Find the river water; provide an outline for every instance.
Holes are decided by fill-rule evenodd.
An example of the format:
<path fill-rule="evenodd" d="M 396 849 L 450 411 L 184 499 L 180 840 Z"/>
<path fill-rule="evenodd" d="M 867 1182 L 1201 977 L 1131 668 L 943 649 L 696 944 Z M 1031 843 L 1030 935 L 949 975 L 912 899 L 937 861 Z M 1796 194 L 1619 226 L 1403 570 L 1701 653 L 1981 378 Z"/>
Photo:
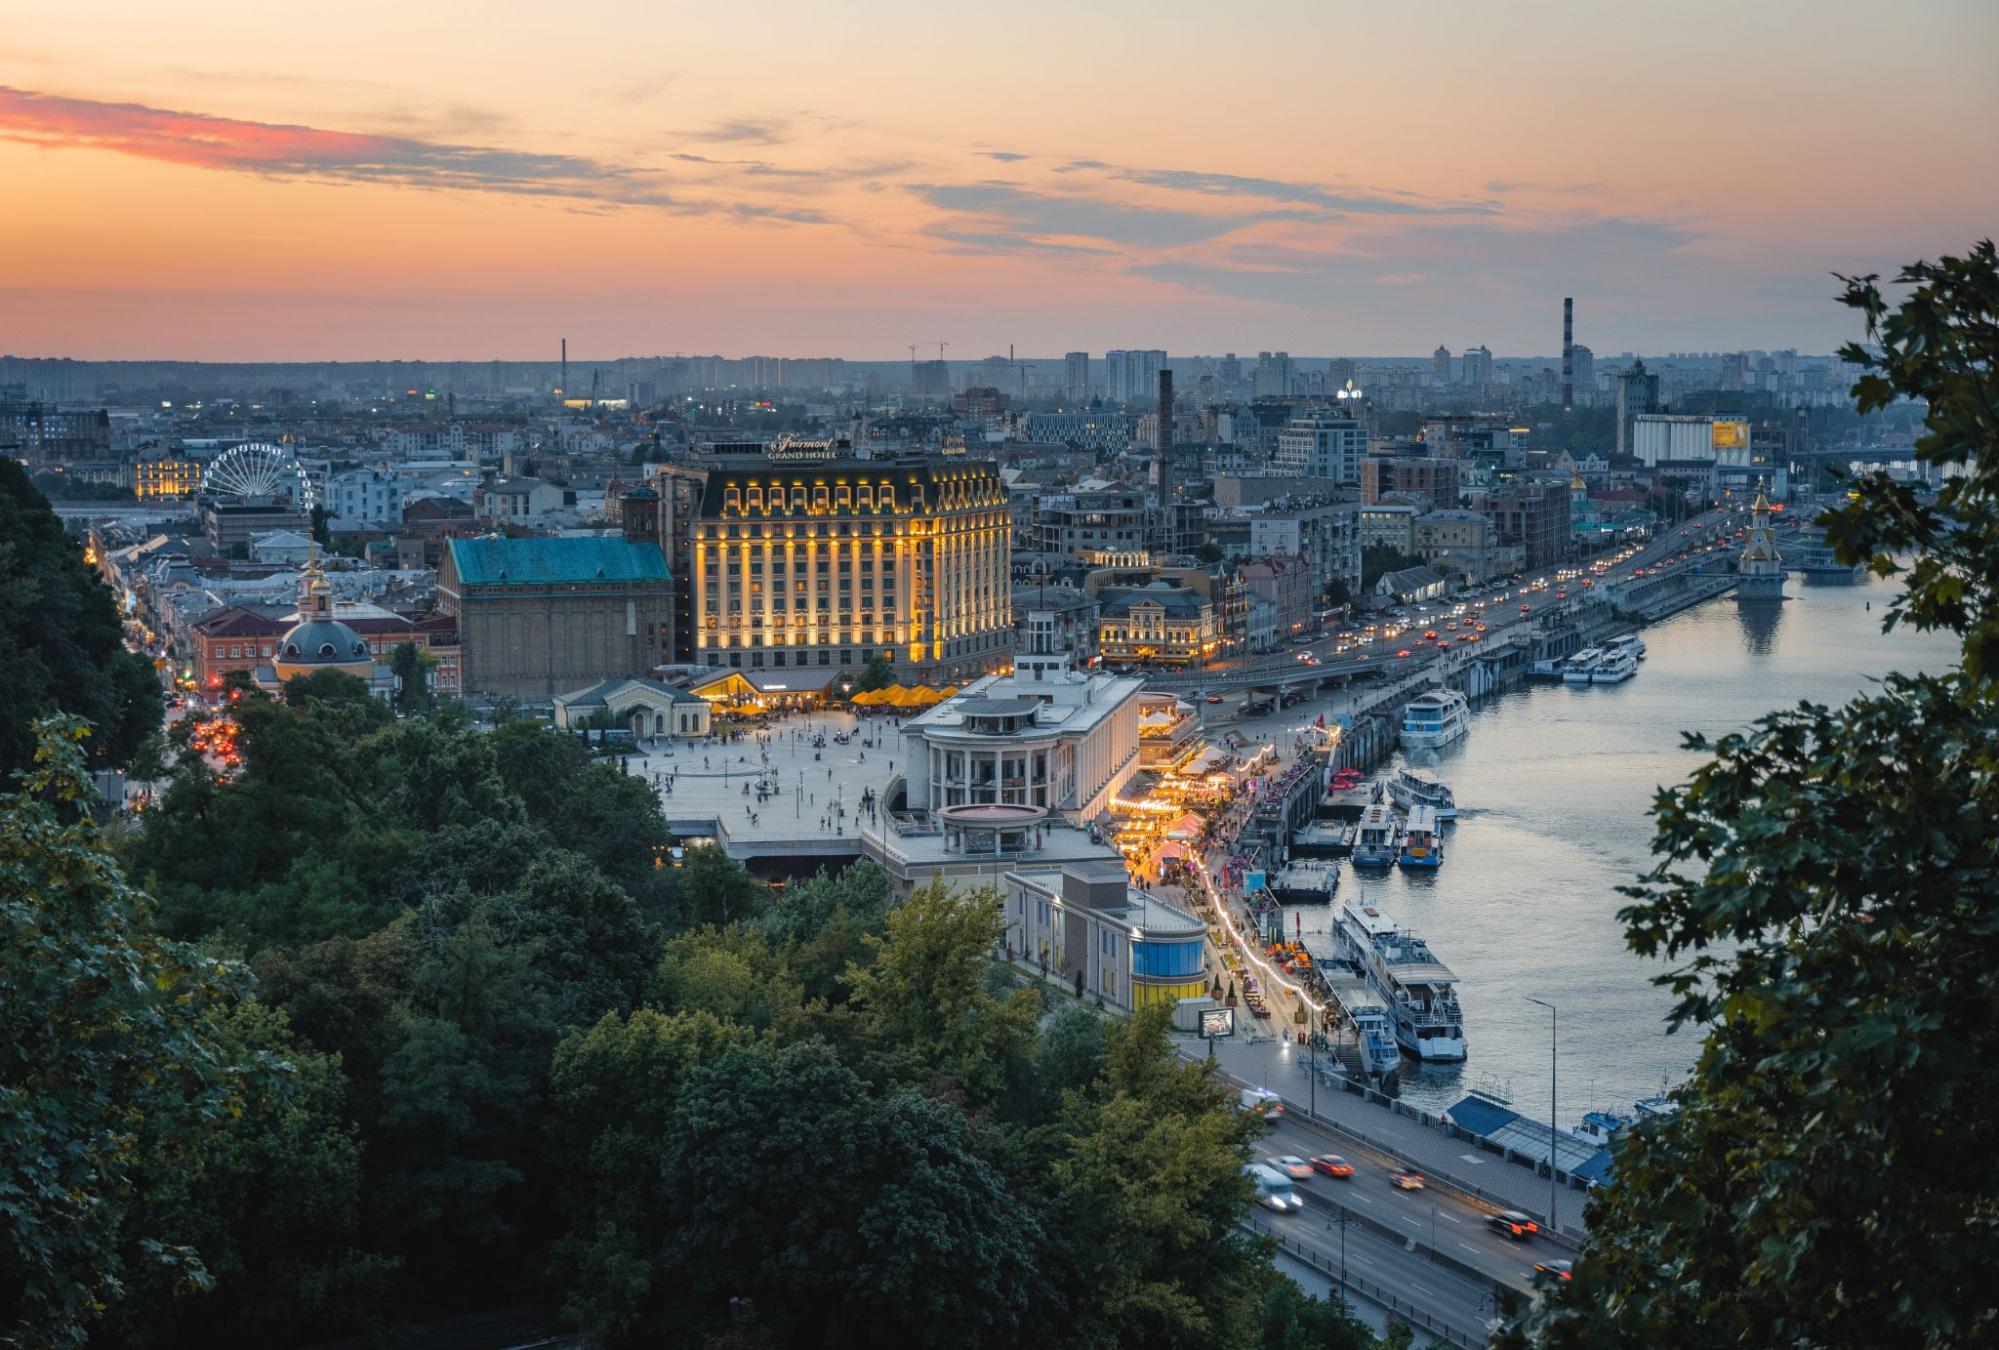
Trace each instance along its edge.
<path fill-rule="evenodd" d="M 1421 1106 L 1448 1107 L 1472 1087 L 1500 1091 L 1523 1113 L 1544 1120 L 1549 1106 L 1550 1014 L 1528 995 L 1559 1006 L 1559 1122 L 1571 1127 L 1592 1107 L 1620 1110 L 1684 1077 L 1699 1051 L 1695 1034 L 1666 1035 L 1663 1022 L 1672 1000 L 1647 980 L 1667 967 L 1629 953 L 1615 912 L 1627 901 L 1615 891 L 1647 867 L 1652 830 L 1647 811 L 1658 786 L 1683 782 L 1703 759 L 1679 746 L 1683 730 L 1719 734 L 1745 727 L 1762 713 L 1800 701 L 1843 703 L 1888 671 L 1942 670 L 1955 659 L 1950 637 L 1879 628 L 1896 583 L 1872 578 L 1854 586 L 1802 586 L 1794 575 L 1781 609 L 1745 610 L 1724 596 L 1643 631 L 1649 651 L 1635 678 L 1615 687 L 1528 684 L 1489 700 L 1475 711 L 1469 735 L 1454 746 L 1412 759 L 1451 786 L 1462 814 L 1445 835 L 1446 859 L 1437 872 L 1359 875 L 1343 864 L 1339 898 L 1358 893 L 1422 936 L 1458 976 L 1470 1057 L 1462 1066 L 1416 1066 L 1405 1059 L 1401 1096 Z M 1288 909 L 1285 931 L 1323 929 L 1332 917 L 1325 905 Z"/>

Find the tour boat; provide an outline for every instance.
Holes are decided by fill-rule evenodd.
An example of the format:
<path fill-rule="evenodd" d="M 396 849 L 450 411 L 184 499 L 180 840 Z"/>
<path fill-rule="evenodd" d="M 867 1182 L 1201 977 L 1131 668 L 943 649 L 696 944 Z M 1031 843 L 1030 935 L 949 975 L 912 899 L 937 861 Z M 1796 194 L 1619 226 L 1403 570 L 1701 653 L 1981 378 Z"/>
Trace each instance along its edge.
<path fill-rule="evenodd" d="M 1354 962 L 1375 992 L 1387 1002 L 1396 1040 L 1406 1052 L 1424 1061 L 1459 1061 L 1466 1058 L 1467 1048 L 1460 1007 L 1455 992 L 1455 975 L 1433 954 L 1424 940 L 1404 931 L 1379 910 L 1357 897 L 1346 900 L 1336 929 L 1343 957 Z"/>
<path fill-rule="evenodd" d="M 1596 667 L 1604 655 L 1601 649 L 1593 647 L 1584 649 L 1570 658 L 1564 668 L 1563 677 L 1566 683 L 1585 685 L 1591 684 Z"/>
<path fill-rule="evenodd" d="M 1448 821 L 1456 818 L 1457 810 L 1451 789 L 1428 774 L 1404 767 L 1395 777 L 1388 780 L 1386 786 L 1387 795 L 1397 807 L 1407 811 L 1417 806 L 1425 806 L 1434 810 L 1439 820 Z"/>
<path fill-rule="evenodd" d="M 1604 653 L 1591 672 L 1590 679 L 1591 684 L 1618 684 L 1630 679 L 1636 672 L 1638 658 L 1634 650 L 1628 647 Z"/>
<path fill-rule="evenodd" d="M 1439 687 L 1417 696 L 1405 706 L 1401 740 L 1404 747 L 1412 749 L 1439 748 L 1453 743 L 1467 734 L 1470 716 L 1468 699 L 1460 691 Z"/>
<path fill-rule="evenodd" d="M 1356 867 L 1369 866 L 1388 867 L 1397 857 L 1400 837 L 1400 821 L 1393 809 L 1384 803 L 1373 803 L 1364 809 L 1356 828 L 1350 859 Z"/>
<path fill-rule="evenodd" d="M 1405 869 L 1439 867 L 1443 859 L 1442 847 L 1438 835 L 1438 817 L 1435 809 L 1425 806 L 1414 806 L 1409 812 L 1398 857 L 1399 864 Z"/>

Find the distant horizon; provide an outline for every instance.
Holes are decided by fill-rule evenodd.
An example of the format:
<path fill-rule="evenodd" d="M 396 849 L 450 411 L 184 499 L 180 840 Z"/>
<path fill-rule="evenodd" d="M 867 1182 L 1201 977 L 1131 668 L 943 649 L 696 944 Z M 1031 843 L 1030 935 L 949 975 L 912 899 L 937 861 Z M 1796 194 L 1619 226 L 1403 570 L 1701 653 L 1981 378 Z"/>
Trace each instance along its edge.
<path fill-rule="evenodd" d="M 350 0 L 333 20 L 272 8 L 100 1 L 51 9 L 0 44 L 0 242 L 0 348 L 97 360 L 360 361 L 393 344 L 435 361 L 534 360 L 561 334 L 607 350 L 727 350 L 899 354 L 945 340 L 954 353 L 1155 347 L 1173 350 L 1543 350 L 1559 343 L 1561 297 L 1577 298 L 1576 339 L 1599 351 L 1832 349 L 1860 332 L 1832 273 L 1881 273 L 1966 248 L 1999 226 L 1998 118 L 1999 7 L 1986 0 L 1934 0 L 1893 13 L 1861 0 L 1683 0 L 1667 14 L 1560 3 L 1366 10 L 1278 0 L 1235 8 L 1021 0 L 1002 14 L 900 0 L 618 12 L 612 34 L 589 13 L 525 11 L 496 24 L 482 6 Z"/>

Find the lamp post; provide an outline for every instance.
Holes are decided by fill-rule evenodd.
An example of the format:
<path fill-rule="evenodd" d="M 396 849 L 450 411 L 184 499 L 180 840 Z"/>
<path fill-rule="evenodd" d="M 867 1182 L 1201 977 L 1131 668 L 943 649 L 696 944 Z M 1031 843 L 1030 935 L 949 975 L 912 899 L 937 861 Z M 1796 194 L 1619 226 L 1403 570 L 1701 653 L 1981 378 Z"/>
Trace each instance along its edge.
<path fill-rule="evenodd" d="M 1551 1016 L 1551 1074 L 1550 1157 L 1549 1162 L 1550 1184 L 1550 1202 L 1548 1222 L 1551 1233 L 1558 1226 L 1556 1204 L 1557 1193 L 1556 1166 L 1558 1127 L 1557 1123 L 1558 1109 L 1557 1087 L 1558 1009 L 1553 1003 L 1527 995 L 1527 1001 L 1549 1009 Z"/>

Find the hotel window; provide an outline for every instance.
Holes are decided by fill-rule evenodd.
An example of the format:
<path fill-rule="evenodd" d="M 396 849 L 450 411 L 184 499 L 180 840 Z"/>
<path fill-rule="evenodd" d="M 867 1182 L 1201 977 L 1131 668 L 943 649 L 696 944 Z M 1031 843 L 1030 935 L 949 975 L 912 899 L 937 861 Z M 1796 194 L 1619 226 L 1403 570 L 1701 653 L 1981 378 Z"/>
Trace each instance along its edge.
<path fill-rule="evenodd" d="M 851 509 L 852 501 L 852 491 L 849 486 L 843 483 L 836 486 L 834 493 L 834 502 L 837 509 L 844 511 Z"/>

